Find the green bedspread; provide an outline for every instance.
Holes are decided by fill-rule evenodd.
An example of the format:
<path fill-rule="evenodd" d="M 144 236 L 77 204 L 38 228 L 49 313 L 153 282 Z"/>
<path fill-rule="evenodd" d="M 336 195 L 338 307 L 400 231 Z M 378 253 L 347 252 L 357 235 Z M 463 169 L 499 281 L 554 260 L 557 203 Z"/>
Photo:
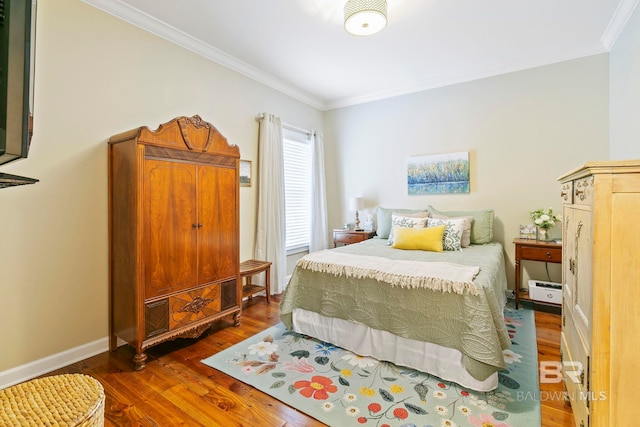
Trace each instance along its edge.
<path fill-rule="evenodd" d="M 460 251 L 431 252 L 415 250 L 402 250 L 389 247 L 384 239 L 371 239 L 364 242 L 332 249 L 339 252 L 421 261 L 441 261 L 481 267 L 474 281 L 478 289 L 478 295 L 450 293 L 428 289 L 395 287 L 372 279 L 358 279 L 307 270 L 297 266 L 293 273 L 280 305 L 281 319 L 288 328 L 292 328 L 292 314 L 295 307 L 366 325 L 375 329 L 384 330 L 406 338 L 434 343 L 442 346 L 459 350 L 463 355 L 463 363 L 471 375 L 479 380 L 483 380 L 493 373 L 504 368 L 503 350 L 510 346 L 510 340 L 502 318 L 503 308 L 501 304 L 506 287 L 506 278 L 503 249 L 499 243 L 471 246 Z"/>

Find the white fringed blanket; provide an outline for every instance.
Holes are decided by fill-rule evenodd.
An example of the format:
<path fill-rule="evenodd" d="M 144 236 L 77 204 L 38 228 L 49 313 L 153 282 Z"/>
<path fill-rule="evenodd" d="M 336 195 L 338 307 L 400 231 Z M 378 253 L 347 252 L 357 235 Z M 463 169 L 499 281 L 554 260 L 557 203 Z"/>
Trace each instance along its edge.
<path fill-rule="evenodd" d="M 464 265 L 446 262 L 428 262 L 405 260 L 395 260 L 382 257 L 350 254 L 329 250 L 325 250 L 311 253 L 298 260 L 297 265 L 304 269 L 341 276 L 357 278 L 368 278 L 387 283 L 393 286 L 416 288 L 420 287 L 447 292 L 462 294 L 466 292 L 476 296 L 478 292 L 473 280 L 480 271 L 480 267 Z"/>

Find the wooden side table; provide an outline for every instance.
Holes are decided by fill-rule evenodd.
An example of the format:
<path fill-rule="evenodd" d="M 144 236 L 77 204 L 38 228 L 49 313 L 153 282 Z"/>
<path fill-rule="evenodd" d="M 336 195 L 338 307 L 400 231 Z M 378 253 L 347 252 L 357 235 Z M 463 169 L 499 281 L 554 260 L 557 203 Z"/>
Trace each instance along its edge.
<path fill-rule="evenodd" d="M 522 239 L 516 238 L 513 242 L 515 245 L 515 292 L 516 297 L 515 302 L 515 307 L 519 308 L 521 280 L 521 269 L 520 260 L 526 260 L 557 263 L 562 263 L 562 243 L 557 243 L 553 241 L 544 241 L 529 239 Z"/>
<path fill-rule="evenodd" d="M 250 300 L 253 295 L 259 292 L 266 291 L 266 298 L 267 304 L 270 304 L 270 268 L 272 263 L 267 261 L 253 260 L 254 259 L 245 261 L 240 264 L 240 272 L 241 280 L 247 280 L 243 285 L 243 292 L 242 290 L 243 298 L 248 296 Z M 265 286 L 255 285 L 251 283 L 253 275 L 259 274 L 265 271 Z"/>
<path fill-rule="evenodd" d="M 337 247 L 338 243 L 346 245 L 357 243 L 367 240 L 371 238 L 375 235 L 375 231 L 360 231 L 344 229 L 334 229 L 333 232 L 334 247 Z"/>

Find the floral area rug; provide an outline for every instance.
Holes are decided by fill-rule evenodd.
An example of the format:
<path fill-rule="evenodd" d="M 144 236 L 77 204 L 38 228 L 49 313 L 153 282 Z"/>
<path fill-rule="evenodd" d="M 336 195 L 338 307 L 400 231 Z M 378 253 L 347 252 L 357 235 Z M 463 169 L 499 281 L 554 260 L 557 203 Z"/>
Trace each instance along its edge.
<path fill-rule="evenodd" d="M 512 347 L 504 352 L 507 369 L 499 373 L 499 387 L 491 392 L 476 392 L 428 374 L 371 358 L 358 356 L 351 352 L 324 342 L 286 330 L 281 323 L 206 359 L 204 363 L 256 388 L 330 426 L 423 427 L 444 427 L 465 426 L 488 427 L 529 427 L 540 426 L 540 403 L 531 397 L 539 394 L 537 375 L 537 353 L 534 318 L 531 310 L 505 308 L 505 319 L 512 341 Z"/>

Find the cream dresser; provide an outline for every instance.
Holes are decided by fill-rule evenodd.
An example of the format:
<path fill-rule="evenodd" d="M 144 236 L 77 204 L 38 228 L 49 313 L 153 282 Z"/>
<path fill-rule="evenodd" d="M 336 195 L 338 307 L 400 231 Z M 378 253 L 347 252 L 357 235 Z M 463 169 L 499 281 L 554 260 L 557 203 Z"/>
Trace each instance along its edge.
<path fill-rule="evenodd" d="M 563 292 L 561 354 L 563 365 L 563 378 L 577 427 L 591 427 L 630 426 L 640 422 L 640 255 L 640 160 L 591 162 L 560 177 L 563 203 Z"/>

